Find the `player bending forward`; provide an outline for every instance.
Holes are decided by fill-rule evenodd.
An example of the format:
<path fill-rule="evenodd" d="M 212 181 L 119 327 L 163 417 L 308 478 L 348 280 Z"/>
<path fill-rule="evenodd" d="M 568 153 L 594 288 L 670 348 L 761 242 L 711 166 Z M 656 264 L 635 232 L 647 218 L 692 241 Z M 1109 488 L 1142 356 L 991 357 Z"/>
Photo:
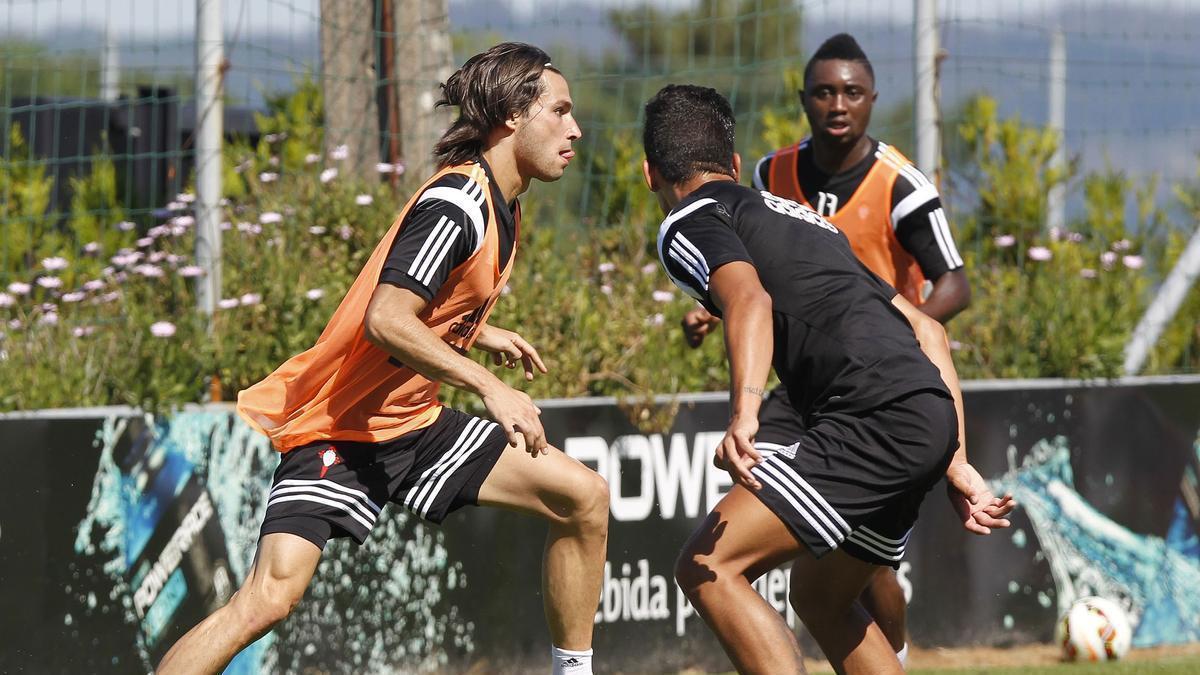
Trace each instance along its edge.
<path fill-rule="evenodd" d="M 734 151 L 734 119 L 728 102 L 712 88 L 670 85 L 645 106 L 645 179 L 667 215 L 659 230 L 658 253 L 671 280 L 723 321 L 730 366 L 732 418 L 713 460 L 728 470 L 736 483 L 685 545 L 676 567 L 677 582 L 718 637 L 739 673 L 803 673 L 799 644 L 780 615 L 750 587 L 754 578 L 783 563 L 792 561 L 792 605 L 838 673 L 902 673 L 895 651 L 856 599 L 880 566 L 898 566 L 923 496 L 945 475 L 952 504 L 968 531 L 984 534 L 1010 523 L 1004 518 L 1016 506 L 1010 496 L 996 498 L 967 459 L 963 444 L 961 395 L 943 328 L 864 267 L 841 232 L 810 208 L 736 183 L 741 161 Z M 793 443 L 773 453 L 757 451 L 754 444 L 763 392 L 772 364 L 806 426 Z"/>
<path fill-rule="evenodd" d="M 540 48 L 506 42 L 472 58 L 445 83 L 442 104 L 458 106 L 461 114 L 434 149 L 441 168 L 410 201 L 375 250 L 314 347 L 298 355 L 239 396 L 238 411 L 282 453 L 268 501 L 254 566 L 232 600 L 186 634 L 163 659 L 158 673 L 218 673 L 241 650 L 285 618 L 302 598 L 328 539 L 347 536 L 362 544 L 386 503 L 398 503 L 435 524 L 463 505 L 495 506 L 531 514 L 550 523 L 543 559 L 543 599 L 551 637 L 553 674 L 591 675 L 593 617 L 600 593 L 607 535 L 608 487 L 597 474 L 547 444 L 538 411 L 531 399 L 464 355 L 472 346 L 491 353 L 510 367 L 522 362 L 528 379 L 546 368 L 536 350 L 516 333 L 488 325 L 488 317 L 508 278 L 515 257 L 519 212 L 516 200 L 533 179 L 553 181 L 561 177 L 573 155 L 571 144 L 582 135 L 574 120 L 567 82 Z M 442 382 L 478 394 L 494 422 L 442 407 L 436 395 Z"/>
<path fill-rule="evenodd" d="M 775 150 L 759 160 L 752 175 L 753 186 L 813 208 L 845 234 L 855 255 L 872 271 L 924 313 L 944 324 L 969 304 L 970 286 L 936 187 L 894 147 L 871 137 L 867 132 L 877 95 L 872 63 L 852 36 L 842 33 L 825 40 L 804 67 L 804 86 L 799 95 L 812 135 L 793 145 Z M 908 650 L 906 597 L 893 569 L 880 567 L 859 600 L 884 633 L 904 666 Z M 756 448 L 776 449 L 790 444 L 803 433 L 804 421 L 788 399 L 785 386 L 778 386 L 768 394 L 760 410 Z M 697 346 L 720 322 L 699 306 L 686 314 L 682 323 L 690 346 Z"/>

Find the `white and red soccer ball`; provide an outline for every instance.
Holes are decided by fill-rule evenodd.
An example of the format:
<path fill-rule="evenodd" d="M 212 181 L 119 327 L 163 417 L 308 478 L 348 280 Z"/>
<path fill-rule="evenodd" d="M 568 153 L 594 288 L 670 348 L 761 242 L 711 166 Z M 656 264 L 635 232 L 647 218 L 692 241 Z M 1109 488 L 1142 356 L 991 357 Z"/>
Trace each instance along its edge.
<path fill-rule="evenodd" d="M 1122 658 L 1129 650 L 1133 632 L 1126 614 L 1117 603 L 1100 597 L 1085 597 L 1074 602 L 1058 621 L 1055 638 L 1061 649 L 1062 657 L 1065 661 L 1110 661 Z"/>

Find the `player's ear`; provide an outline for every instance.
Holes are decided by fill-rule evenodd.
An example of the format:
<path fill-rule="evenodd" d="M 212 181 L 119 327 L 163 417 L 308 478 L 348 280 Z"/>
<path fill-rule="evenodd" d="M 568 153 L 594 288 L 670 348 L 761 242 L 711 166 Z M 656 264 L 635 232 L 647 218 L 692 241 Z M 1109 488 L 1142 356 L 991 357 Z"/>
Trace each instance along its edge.
<path fill-rule="evenodd" d="M 653 192 L 658 192 L 657 178 L 656 173 L 651 167 L 648 160 L 644 159 L 642 165 L 642 171 L 645 182 L 649 190 Z"/>
<path fill-rule="evenodd" d="M 522 115 L 520 112 L 516 111 L 509 113 L 505 121 L 505 127 L 511 131 L 515 131 L 517 128 L 519 120 Z"/>
<path fill-rule="evenodd" d="M 735 181 L 740 180 L 741 166 L 741 161 L 740 154 L 735 152 L 732 158 L 733 162 L 733 177 Z"/>

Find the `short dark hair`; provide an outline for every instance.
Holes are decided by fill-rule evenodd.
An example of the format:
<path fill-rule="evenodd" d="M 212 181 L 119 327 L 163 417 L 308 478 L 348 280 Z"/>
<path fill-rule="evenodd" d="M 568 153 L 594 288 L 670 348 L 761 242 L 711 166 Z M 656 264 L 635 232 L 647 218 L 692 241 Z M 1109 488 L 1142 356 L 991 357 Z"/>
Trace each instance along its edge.
<path fill-rule="evenodd" d="M 704 172 L 708 172 L 734 176 L 733 162 L 735 134 L 735 120 L 730 104 L 721 94 L 714 89 L 692 85 L 666 85 L 645 105 L 644 118 L 643 143 L 647 160 L 665 180 L 673 184 L 678 184 Z"/>
<path fill-rule="evenodd" d="M 816 62 L 830 60 L 842 60 L 856 62 L 863 65 L 874 83 L 875 77 L 872 65 L 864 52 L 853 36 L 847 33 L 839 33 L 825 40 L 816 51 L 805 66 L 804 77 L 806 87 L 809 80 L 810 73 Z"/>
<path fill-rule="evenodd" d="M 547 53 L 535 46 L 517 42 L 504 42 L 472 57 L 442 84 L 442 97 L 434 107 L 453 105 L 459 107 L 459 115 L 434 147 L 433 154 L 440 168 L 463 163 L 480 156 L 491 131 L 501 125 L 514 113 L 523 113 L 545 92 L 541 77 L 545 70 L 556 72 Z"/>

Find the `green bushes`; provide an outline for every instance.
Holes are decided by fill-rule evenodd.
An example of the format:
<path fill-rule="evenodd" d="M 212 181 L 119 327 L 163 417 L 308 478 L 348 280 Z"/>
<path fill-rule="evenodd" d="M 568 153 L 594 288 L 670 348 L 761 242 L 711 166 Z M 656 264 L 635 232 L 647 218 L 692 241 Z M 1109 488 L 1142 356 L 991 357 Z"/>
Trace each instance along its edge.
<path fill-rule="evenodd" d="M 273 100 L 273 112 L 261 120 L 270 133 L 258 145 L 233 144 L 227 150 L 222 304 L 210 321 L 195 311 L 194 223 L 188 194 L 178 196 L 169 215 L 135 229 L 121 221 L 111 167 L 102 161 L 86 182 L 75 185 L 76 202 L 61 227 L 45 218 L 47 179 L 29 162 L 0 163 L 0 187 L 8 197 L 0 213 L 9 268 L 22 271 L 0 279 L 0 410 L 126 403 L 155 409 L 208 398 L 214 389 L 226 400 L 314 342 L 345 290 L 416 184 L 409 176 L 395 192 L 381 181 L 364 182 L 337 173 L 338 159 L 320 154 L 319 88 L 301 84 L 295 95 Z M 1153 207 L 1154 186 L 1140 186 L 1118 173 L 1055 176 L 1046 166 L 1054 145 L 1040 130 L 996 117 L 994 105 L 981 98 L 966 108 L 960 127 L 975 198 L 952 214 L 974 291 L 971 308 L 950 325 L 961 375 L 971 377 L 1101 377 L 1118 375 L 1124 343 L 1159 280 L 1178 256 L 1190 230 L 1173 228 L 1162 210 Z M 569 222 L 595 223 L 587 228 L 563 227 L 556 185 L 535 185 L 527 197 L 516 269 L 492 321 L 520 332 L 537 345 L 552 372 L 524 387 L 537 398 L 608 394 L 635 402 L 650 394 L 723 389 L 727 382 L 720 336 L 694 351 L 684 345 L 677 321 L 692 303 L 670 286 L 654 255 L 658 207 L 641 184 L 638 138 L 628 131 L 605 138 L 615 146 L 588 169 L 614 189 L 598 191 L 586 213 L 572 215 Z M 1195 291 L 1153 355 L 1151 366 L 1157 373 L 1197 369 L 1199 300 Z M 1047 184 L 1072 178 L 1087 194 L 1088 209 L 1063 232 L 1046 232 L 1041 224 Z M 764 110 L 762 144 L 794 135 L 797 122 L 792 115 Z M 1200 210 L 1200 189 L 1187 185 L 1176 190 L 1190 229 Z M 447 389 L 444 396 L 457 405 L 477 405 L 469 396 Z M 648 407 L 634 416 L 651 427 L 657 422 Z M 517 385 L 520 374 L 505 370 L 501 375 Z M 1126 210 L 1139 214 L 1127 228 Z"/>
<path fill-rule="evenodd" d="M 1056 144 L 1049 132 L 1023 124 L 1016 118 L 997 120 L 995 100 L 980 96 L 966 105 L 958 130 L 967 151 L 966 178 L 977 194 L 973 210 L 956 213 L 959 241 L 972 285 L 972 305 L 949 325 L 958 351 L 959 374 L 967 378 L 1056 377 L 1081 378 L 1120 376 L 1124 345 L 1148 303 L 1150 290 L 1169 271 L 1177 256 L 1181 232 L 1173 229 L 1154 202 L 1155 183 L 1139 186 L 1122 174 L 1111 170 L 1082 176 L 1085 210 L 1062 231 L 1047 231 L 1044 225 L 1049 188 L 1074 179 L 1074 165 L 1058 171 L 1049 166 Z M 1193 310 L 1181 313 L 1156 350 L 1155 368 L 1160 371 L 1194 370 L 1181 326 L 1195 325 L 1200 314 Z M 1132 223 L 1125 214 L 1137 210 Z"/>

